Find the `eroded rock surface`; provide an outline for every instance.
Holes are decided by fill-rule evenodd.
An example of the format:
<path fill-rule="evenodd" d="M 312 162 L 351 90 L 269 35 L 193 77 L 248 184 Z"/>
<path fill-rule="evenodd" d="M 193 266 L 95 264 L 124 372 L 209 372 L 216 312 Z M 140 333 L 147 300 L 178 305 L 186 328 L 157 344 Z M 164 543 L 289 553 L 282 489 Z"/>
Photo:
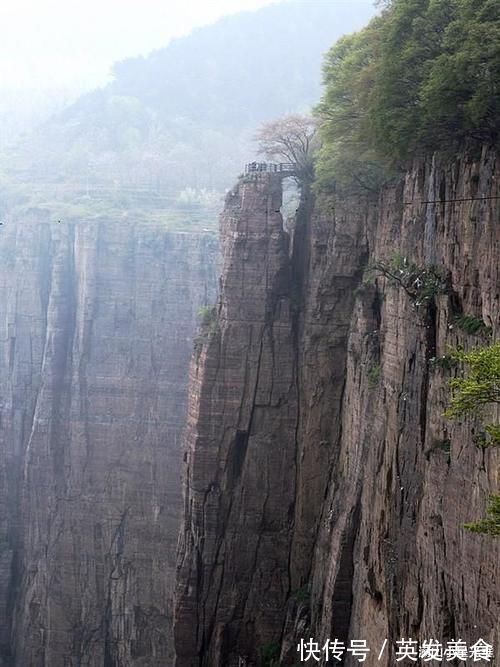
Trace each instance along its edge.
<path fill-rule="evenodd" d="M 38 215 L 3 227 L 0 239 L 0 323 L 1 425 L 0 492 L 1 514 L 0 593 L 2 640 L 0 664 L 22 667 L 133 666 L 166 667 L 172 663 L 172 589 L 180 505 L 181 432 L 184 426 L 189 361 L 200 305 L 214 302 L 218 243 L 214 236 L 167 232 L 159 226 L 102 220 L 98 223 L 55 223 Z"/>
<path fill-rule="evenodd" d="M 483 517 L 489 493 L 499 493 L 499 451 L 474 447 L 481 420 L 450 421 L 443 418 L 449 394 L 447 380 L 453 372 L 431 362 L 445 354 L 449 345 L 482 343 L 454 325 L 460 313 L 483 319 L 498 337 L 500 280 L 498 259 L 500 242 L 499 167 L 497 152 L 486 147 L 480 156 L 465 156 L 446 162 L 435 159 L 417 163 L 397 187 L 385 190 L 379 198 L 304 198 L 298 211 L 292 249 L 280 217 L 281 189 L 277 176 L 267 174 L 242 181 L 228 197 L 222 220 L 224 259 L 218 315 L 192 362 L 186 454 L 185 510 L 178 559 L 175 632 L 178 667 L 264 665 L 281 653 L 281 664 L 296 664 L 298 639 L 366 639 L 372 650 L 366 665 L 393 665 L 395 640 L 402 638 L 476 641 L 480 637 L 499 646 L 500 553 L 498 540 L 464 531 L 463 523 Z M 448 280 L 448 290 L 418 307 L 407 294 L 380 274 L 363 275 L 372 261 L 402 255 L 421 266 L 436 265 Z M 389 643 L 379 662 L 377 656 L 385 637 Z M 345 665 L 359 664 L 348 655 Z"/>
<path fill-rule="evenodd" d="M 186 524 L 181 534 L 179 601 L 176 631 L 177 664 L 198 664 L 198 656 L 203 655 L 203 664 L 225 664 L 251 652 L 256 641 L 271 642 L 289 592 L 289 576 L 282 558 L 290 549 L 293 532 L 293 513 L 296 466 L 295 459 L 298 403 L 292 285 L 289 260 L 289 240 L 281 225 L 281 182 L 277 176 L 269 175 L 253 182 L 242 184 L 228 195 L 222 221 L 223 269 L 218 318 L 192 365 L 187 440 Z"/>

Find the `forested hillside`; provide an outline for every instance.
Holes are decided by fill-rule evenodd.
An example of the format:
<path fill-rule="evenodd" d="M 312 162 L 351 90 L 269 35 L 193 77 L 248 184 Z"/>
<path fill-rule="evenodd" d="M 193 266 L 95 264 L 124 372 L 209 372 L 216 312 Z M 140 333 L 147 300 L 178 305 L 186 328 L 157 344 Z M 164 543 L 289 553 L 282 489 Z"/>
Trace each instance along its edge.
<path fill-rule="evenodd" d="M 407 167 L 410 159 L 439 150 L 449 152 L 466 144 L 479 144 L 497 140 L 500 129 L 500 3 L 496 0 L 401 0 L 388 3 L 385 11 L 360 32 L 342 38 L 330 50 L 324 63 L 325 91 L 317 110 L 323 121 L 322 131 L 324 142 L 318 169 L 320 183 L 327 187 L 338 181 L 366 189 L 375 189 L 388 177 Z"/>

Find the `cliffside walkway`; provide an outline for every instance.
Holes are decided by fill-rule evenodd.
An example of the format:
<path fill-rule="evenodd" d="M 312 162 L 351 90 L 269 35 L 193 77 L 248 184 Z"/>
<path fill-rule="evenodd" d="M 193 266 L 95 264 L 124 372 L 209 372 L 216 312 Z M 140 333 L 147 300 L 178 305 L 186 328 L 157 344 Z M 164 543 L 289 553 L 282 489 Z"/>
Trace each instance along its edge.
<path fill-rule="evenodd" d="M 258 162 L 252 162 L 245 165 L 245 175 L 253 175 L 273 173 L 281 175 L 283 178 L 296 175 L 297 169 L 297 165 L 293 163 L 280 163 Z"/>

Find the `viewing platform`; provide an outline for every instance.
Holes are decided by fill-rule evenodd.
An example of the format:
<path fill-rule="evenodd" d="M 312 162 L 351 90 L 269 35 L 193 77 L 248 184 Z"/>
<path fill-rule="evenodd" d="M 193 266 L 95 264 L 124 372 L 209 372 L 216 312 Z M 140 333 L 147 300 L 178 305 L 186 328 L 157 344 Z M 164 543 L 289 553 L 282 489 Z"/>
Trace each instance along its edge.
<path fill-rule="evenodd" d="M 295 176 L 297 171 L 297 166 L 293 163 L 281 163 L 259 162 L 252 162 L 245 165 L 245 175 L 269 174 L 269 173 L 282 175 L 282 177 Z"/>

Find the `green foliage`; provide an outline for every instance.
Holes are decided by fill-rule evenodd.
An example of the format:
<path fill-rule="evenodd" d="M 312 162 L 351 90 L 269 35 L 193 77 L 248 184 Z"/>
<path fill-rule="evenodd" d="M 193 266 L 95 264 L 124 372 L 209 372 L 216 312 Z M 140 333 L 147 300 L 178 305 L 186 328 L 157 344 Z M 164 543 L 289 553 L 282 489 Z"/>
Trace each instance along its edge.
<path fill-rule="evenodd" d="M 200 308 L 198 312 L 200 318 L 202 328 L 209 328 L 215 323 L 217 315 L 217 309 L 215 305 L 205 305 Z"/>
<path fill-rule="evenodd" d="M 421 90 L 421 105 L 425 116 L 422 130 L 424 136 L 430 144 L 437 139 L 435 135 L 441 134 L 442 140 L 449 141 L 457 134 L 483 140 L 497 137 L 499 129 L 500 105 L 500 6 L 497 0 L 455 0 L 450 4 L 449 19 L 443 24 L 442 41 L 442 51 L 430 65 Z M 435 6 L 444 3 L 434 1 Z"/>
<path fill-rule="evenodd" d="M 491 495 L 490 498 L 487 510 L 487 517 L 477 522 L 465 524 L 465 528 L 470 531 L 476 533 L 489 535 L 495 537 L 500 537 L 500 495 Z"/>
<path fill-rule="evenodd" d="M 451 441 L 448 439 L 442 439 L 440 440 L 434 440 L 430 448 L 427 453 L 427 459 L 428 455 L 438 451 L 447 454 L 447 459 L 448 465 L 451 461 Z"/>
<path fill-rule="evenodd" d="M 361 32 L 341 38 L 326 56 L 324 67 L 325 93 L 320 103 L 316 108 L 316 112 L 323 121 L 320 130 L 323 142 L 317 162 L 316 181 L 320 188 L 329 189 L 336 183 L 343 187 L 355 185 L 364 190 L 376 190 L 384 181 L 387 175 L 368 137 L 371 123 L 370 113 L 369 92 L 374 84 L 376 60 L 380 39 L 380 18 L 376 18 Z"/>
<path fill-rule="evenodd" d="M 371 367 L 367 375 L 368 379 L 368 383 L 371 388 L 373 388 L 377 386 L 379 382 L 381 374 L 381 368 L 379 364 L 378 364 Z"/>
<path fill-rule="evenodd" d="M 467 352 L 459 348 L 451 351 L 451 357 L 466 367 L 468 371 L 460 377 L 449 379 L 449 385 L 452 390 L 452 396 L 449 408 L 444 415 L 448 417 L 458 417 L 480 412 L 486 406 L 492 404 L 500 404 L 500 340 L 488 346 L 477 347 Z M 493 435 L 498 432 L 498 427 L 494 425 L 490 430 Z"/>
<path fill-rule="evenodd" d="M 455 325 L 470 335 L 484 336 L 487 337 L 491 335 L 492 331 L 491 327 L 487 326 L 482 319 L 472 316 L 468 315 L 464 315 L 455 321 Z"/>
<path fill-rule="evenodd" d="M 490 440 L 490 444 L 500 445 L 500 424 L 489 424 L 485 426 L 485 430 Z"/>
<path fill-rule="evenodd" d="M 451 450 L 451 441 L 448 439 L 444 439 L 442 440 L 438 440 L 434 441 L 432 449 L 436 450 L 436 449 L 444 452 L 449 454 Z"/>
<path fill-rule="evenodd" d="M 444 415 L 448 417 L 458 417 L 481 412 L 487 405 L 500 404 L 500 340 L 488 346 L 474 348 L 466 353 L 463 349 L 456 349 L 451 351 L 452 357 L 467 368 L 467 372 L 460 377 L 448 381 L 453 393 L 449 408 Z M 500 536 L 500 495 L 491 495 L 487 517 L 475 523 L 466 524 L 465 528 L 473 532 L 496 536 Z M 487 424 L 484 432 L 475 437 L 475 444 L 480 447 L 496 446 L 500 445 L 500 424 Z"/>
<path fill-rule="evenodd" d="M 391 283 L 404 289 L 416 307 L 424 305 L 437 295 L 447 291 L 447 283 L 445 277 L 439 268 L 431 266 L 420 266 L 399 255 L 395 255 L 386 260 L 379 260 L 373 263 L 372 270 L 381 274 L 387 278 Z"/>
<path fill-rule="evenodd" d="M 276 667 L 279 665 L 279 661 L 281 649 L 279 642 L 271 642 L 263 647 L 261 650 L 261 658 L 263 667 Z"/>
<path fill-rule="evenodd" d="M 500 425 L 493 424 L 489 424 L 484 426 L 484 430 L 477 433 L 473 436 L 473 441 L 476 447 L 483 449 L 485 449 L 492 446 L 496 446 L 500 445 Z"/>
<path fill-rule="evenodd" d="M 217 331 L 217 305 L 204 305 L 198 311 L 198 315 L 200 322 L 200 327 L 197 335 L 193 341 L 193 346 L 196 353 L 200 352 L 204 344 L 210 339 L 211 335 Z"/>
<path fill-rule="evenodd" d="M 329 187 L 343 180 L 371 190 L 391 174 L 391 169 L 404 166 L 418 153 L 449 148 L 464 140 L 495 141 L 500 131 L 500 5 L 499 0 L 391 0 L 383 12 L 361 31 L 340 39 L 326 56 L 324 67 L 325 93 L 316 110 L 323 122 L 321 132 L 324 144 L 318 161 L 317 172 L 320 186 Z"/>

